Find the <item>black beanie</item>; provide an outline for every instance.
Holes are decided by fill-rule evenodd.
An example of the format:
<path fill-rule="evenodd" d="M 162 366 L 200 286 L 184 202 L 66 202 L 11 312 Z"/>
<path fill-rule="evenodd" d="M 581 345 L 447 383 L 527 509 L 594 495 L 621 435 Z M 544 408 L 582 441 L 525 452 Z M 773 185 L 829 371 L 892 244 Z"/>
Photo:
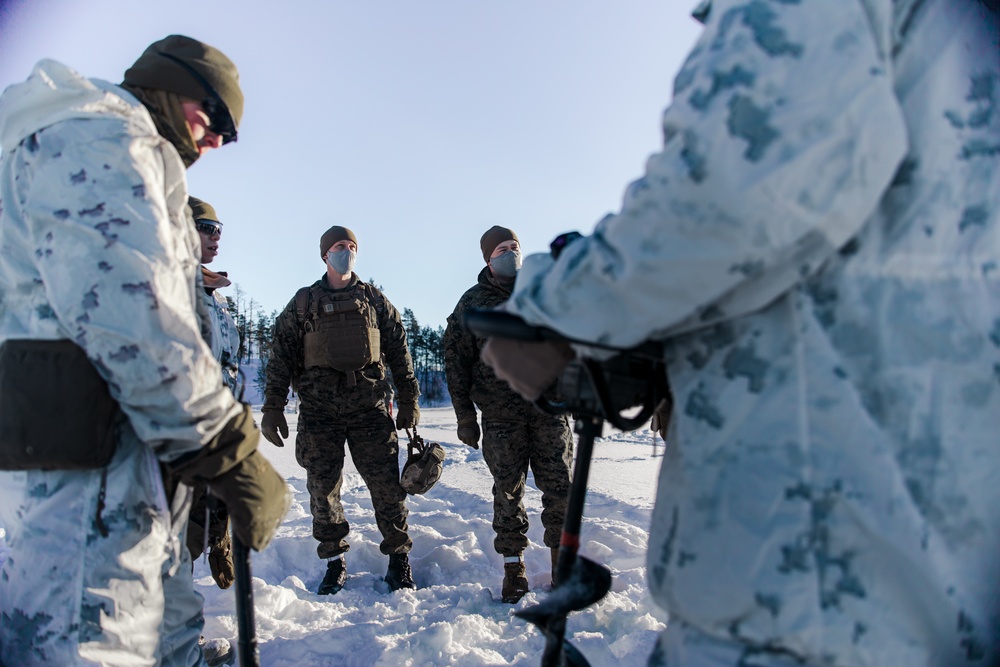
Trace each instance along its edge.
<path fill-rule="evenodd" d="M 499 244 L 509 240 L 519 241 L 517 236 L 511 229 L 495 225 L 482 235 L 480 244 L 484 260 L 488 263 L 493 252 Z"/>
<path fill-rule="evenodd" d="M 320 243 L 320 256 L 324 257 L 331 246 L 340 241 L 345 240 L 350 240 L 357 246 L 358 242 L 356 237 L 352 230 L 341 226 L 332 226 L 321 236 Z"/>
<path fill-rule="evenodd" d="M 214 208 L 206 202 L 190 195 L 189 200 L 189 205 L 192 211 L 193 218 L 196 222 L 200 220 L 207 220 L 215 222 L 222 226 L 221 220 L 220 222 Z"/>
<path fill-rule="evenodd" d="M 236 66 L 227 56 L 217 49 L 192 38 L 181 35 L 171 35 L 150 45 L 132 66 L 125 73 L 123 83 L 133 86 L 176 93 L 197 101 L 201 101 L 210 95 L 221 101 L 229 109 L 234 125 L 238 130 L 244 107 L 244 97 L 239 84 L 239 76 Z"/>

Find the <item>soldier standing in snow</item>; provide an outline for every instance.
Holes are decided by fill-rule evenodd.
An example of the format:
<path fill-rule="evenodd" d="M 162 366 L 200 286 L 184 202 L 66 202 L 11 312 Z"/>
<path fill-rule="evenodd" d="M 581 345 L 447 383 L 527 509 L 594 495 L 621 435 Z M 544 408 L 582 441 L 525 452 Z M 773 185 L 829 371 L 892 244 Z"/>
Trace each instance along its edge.
<path fill-rule="evenodd" d="M 206 265 L 212 263 L 218 254 L 222 231 L 222 225 L 213 206 L 195 197 L 189 197 L 189 203 L 200 240 L 202 288 L 198 298 L 204 306 L 208 327 L 207 340 L 214 356 L 221 364 L 223 382 L 238 399 L 238 381 L 239 377 L 238 358 L 240 339 L 237 327 L 228 307 L 228 301 L 217 290 L 231 285 L 227 272 L 213 272 Z M 194 496 L 187 536 L 187 544 L 193 560 L 203 553 L 206 540 L 205 527 L 208 526 L 207 542 L 209 549 L 208 562 L 214 580 L 221 589 L 228 589 L 235 580 L 232 545 L 229 533 L 229 517 L 227 508 L 219 502 L 215 508 L 209 508 L 204 485 L 194 487 Z"/>
<path fill-rule="evenodd" d="M 217 49 L 187 37 L 172 35 L 151 45 L 127 72 L 121 86 L 83 76 L 56 61 L 41 60 L 26 82 L 9 87 L 0 98 L 0 242 L 4 254 L 0 279 L 0 504 L 10 552 L 0 572 L 0 663 L 7 665 L 133 664 L 191 666 L 205 663 L 198 641 L 203 622 L 201 597 L 193 590 L 189 555 L 183 544 L 193 483 L 207 483 L 229 508 L 235 535 L 258 551 L 268 544 L 289 505 L 286 483 L 256 450 L 259 435 L 248 407 L 240 405 L 222 383 L 220 367 L 203 339 L 197 310 L 199 289 L 198 238 L 189 216 L 185 169 L 206 152 L 234 140 L 244 104 L 235 65 Z"/>
<path fill-rule="evenodd" d="M 477 448 L 481 433 L 477 419 L 476 406 L 482 413 L 483 456 L 493 477 L 495 550 L 504 557 L 503 602 L 515 603 L 529 591 L 523 553 L 528 544 L 528 517 L 522 502 L 529 465 L 542 494 L 544 542 L 551 550 L 553 578 L 570 486 L 573 437 L 567 417 L 544 414 L 517 394 L 479 359 L 485 341 L 464 328 L 462 317 L 468 309 L 492 309 L 504 303 L 509 297 L 521 264 L 521 252 L 516 234 L 509 229 L 495 225 L 482 235 L 480 246 L 486 265 L 479 274 L 477 284 L 465 292 L 448 319 L 443 342 L 449 391 L 458 422 L 458 437 L 470 447 Z"/>
<path fill-rule="evenodd" d="M 649 159 L 645 175 L 628 188 L 621 211 L 600 221 L 592 235 L 569 244 L 558 257 L 527 257 L 506 310 L 572 337 L 627 348 L 649 339 L 663 340 L 676 404 L 650 533 L 648 567 L 653 597 L 671 613 L 651 665 L 821 665 L 896 667 L 995 664 L 1000 644 L 1000 486 L 995 482 L 1000 385 L 1000 53 L 997 4 L 970 0 L 750 3 L 730 1 L 702 2 L 697 15 L 706 30 L 675 80 L 674 100 L 663 116 L 664 150 Z M 566 362 L 554 344 L 492 340 L 484 347 L 484 359 L 528 398 L 535 398 Z"/>
<path fill-rule="evenodd" d="M 345 227 L 333 226 L 320 238 L 320 255 L 326 265 L 326 274 L 311 286 L 301 288 L 276 319 L 270 359 L 266 369 L 266 385 L 261 427 L 264 437 L 281 448 L 289 432 L 284 414 L 289 387 L 294 383 L 299 396 L 299 416 L 296 443 L 296 460 L 305 468 L 318 555 L 329 562 L 318 594 L 334 594 L 345 586 L 349 527 L 340 500 L 346 441 L 355 464 L 371 493 L 376 521 L 383 538 L 379 549 L 390 558 L 385 580 L 391 589 L 415 588 L 408 559 L 412 543 L 408 534 L 406 494 L 399 482 L 398 442 L 395 429 L 415 428 L 419 418 L 419 388 L 399 313 L 378 288 L 359 280 L 353 270 L 358 248 L 356 235 Z M 386 365 L 391 372 L 398 394 L 396 424 L 388 414 Z"/>

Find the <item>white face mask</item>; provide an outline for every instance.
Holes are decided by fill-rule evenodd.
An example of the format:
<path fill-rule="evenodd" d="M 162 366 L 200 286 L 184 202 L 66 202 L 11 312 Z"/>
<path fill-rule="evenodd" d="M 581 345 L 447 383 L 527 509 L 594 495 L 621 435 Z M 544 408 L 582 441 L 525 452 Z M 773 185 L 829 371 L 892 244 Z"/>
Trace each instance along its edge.
<path fill-rule="evenodd" d="M 356 252 L 348 248 L 336 252 L 332 251 L 328 252 L 326 261 L 331 268 L 339 275 L 347 275 L 353 272 L 356 256 Z"/>
<path fill-rule="evenodd" d="M 520 251 L 510 251 L 490 259 L 490 265 L 495 276 L 500 279 L 507 280 L 515 278 L 522 265 L 522 256 Z"/>

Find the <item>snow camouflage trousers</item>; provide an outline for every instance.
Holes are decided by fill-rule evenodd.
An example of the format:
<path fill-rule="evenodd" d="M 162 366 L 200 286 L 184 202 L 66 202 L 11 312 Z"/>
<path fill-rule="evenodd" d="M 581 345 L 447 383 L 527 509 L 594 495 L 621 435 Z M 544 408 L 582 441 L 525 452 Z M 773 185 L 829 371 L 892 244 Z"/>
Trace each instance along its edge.
<path fill-rule="evenodd" d="M 492 420 L 484 412 L 482 425 L 483 435 L 483 455 L 493 477 L 495 550 L 506 557 L 522 554 L 528 545 L 528 518 L 523 502 L 527 474 L 530 466 L 537 486 L 542 493 L 542 521 L 545 545 L 553 549 L 559 546 L 570 491 L 573 438 L 567 417 L 546 415 L 529 407 L 526 418 L 518 420 Z"/>
<path fill-rule="evenodd" d="M 296 460 L 306 470 L 314 537 L 319 543 L 317 551 L 319 558 L 333 557 L 349 551 L 347 539 L 349 528 L 340 499 L 345 455 L 345 440 L 350 450 L 351 456 L 371 495 L 377 526 L 383 538 L 380 547 L 382 554 L 408 553 L 413 545 L 408 533 L 408 511 L 404 503 L 406 495 L 399 482 L 398 441 L 393 421 L 382 406 L 343 419 L 303 412 L 300 417 L 296 443 Z"/>
<path fill-rule="evenodd" d="M 7 530 L 6 541 L 10 550 L 0 572 L 0 665 L 21 667 L 92 664 L 188 667 L 204 664 L 198 642 L 203 625 L 202 598 L 193 588 L 190 558 L 183 542 L 191 491 L 183 484 L 168 505 L 158 463 L 151 450 L 126 426 L 122 430 L 116 454 L 107 468 L 104 504 L 100 524 L 96 521 L 103 470 L 0 472 L 0 514 Z"/>

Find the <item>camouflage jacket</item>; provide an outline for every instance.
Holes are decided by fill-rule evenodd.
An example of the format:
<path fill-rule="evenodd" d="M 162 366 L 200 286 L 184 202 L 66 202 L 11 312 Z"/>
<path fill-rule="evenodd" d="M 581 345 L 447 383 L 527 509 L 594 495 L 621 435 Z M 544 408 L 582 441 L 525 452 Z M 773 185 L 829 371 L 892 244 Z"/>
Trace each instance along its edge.
<path fill-rule="evenodd" d="M 84 78 L 70 68 L 51 60 L 42 60 L 26 82 L 9 87 L 0 98 L 0 242 L 4 254 L 0 276 L 0 339 L 71 340 L 81 347 L 106 381 L 139 437 L 153 447 L 160 458 L 167 461 L 207 443 L 241 409 L 230 392 L 222 389 L 221 368 L 203 338 L 198 312 L 198 235 L 188 213 L 185 168 L 173 146 L 159 135 L 147 110 L 126 91 L 105 81 Z"/>
<path fill-rule="evenodd" d="M 379 289 L 359 280 L 355 274 L 350 285 L 340 290 L 332 290 L 325 275 L 308 288 L 311 300 L 317 300 L 325 293 L 351 292 L 351 296 L 367 304 L 366 312 L 371 326 L 379 330 L 381 353 L 380 360 L 352 373 L 325 367 L 305 368 L 304 319 L 308 315 L 294 297 L 276 318 L 269 362 L 266 369 L 265 406 L 284 407 L 289 387 L 294 381 L 303 412 L 319 412 L 343 417 L 362 412 L 384 403 L 385 397 L 389 395 L 386 368 L 390 370 L 401 402 L 416 401 L 420 393 L 408 347 L 406 334 L 399 313 Z"/>
<path fill-rule="evenodd" d="M 457 419 L 460 422 L 476 418 L 476 407 L 489 419 L 523 419 L 527 413 L 536 409 L 513 391 L 505 381 L 498 378 L 490 367 L 481 362 L 480 355 L 485 339 L 477 336 L 463 327 L 462 316 L 465 311 L 471 309 L 493 309 L 504 303 L 510 295 L 510 289 L 498 283 L 492 277 L 488 266 L 479 273 L 477 284 L 466 291 L 459 300 L 453 312 L 448 318 L 443 341 L 448 387 Z"/>

